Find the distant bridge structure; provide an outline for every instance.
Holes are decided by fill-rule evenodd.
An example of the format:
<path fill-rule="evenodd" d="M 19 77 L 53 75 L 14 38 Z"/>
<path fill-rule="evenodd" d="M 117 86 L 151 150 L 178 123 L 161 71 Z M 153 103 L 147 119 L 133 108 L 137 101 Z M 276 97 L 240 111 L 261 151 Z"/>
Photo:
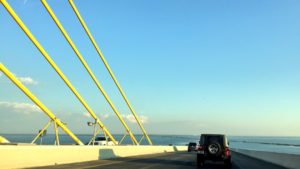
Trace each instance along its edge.
<path fill-rule="evenodd" d="M 74 43 L 46 1 L 47 0 L 40 0 L 49 14 L 59 29 L 70 46 L 73 50 L 92 79 L 122 124 L 126 131 L 122 139 L 120 140 L 119 145 L 123 141 L 126 136 L 129 135 L 132 141 L 133 145 L 139 145 L 145 137 L 150 145 L 152 145 L 152 142 L 137 115 L 126 96 L 115 76 L 103 55 L 99 47 L 88 28 L 73 1 L 74 0 L 69 0 L 69 3 L 90 40 L 110 75 L 127 105 L 137 122 L 143 133 L 142 138 L 138 141 L 133 134 L 109 97 L 94 74 L 75 45 Z M 96 135 L 102 130 L 106 138 L 110 138 L 116 146 L 118 144 L 113 136 L 82 97 L 66 76 L 56 64 L 55 62 L 27 27 L 6 0 L 0 0 L 0 2 L 15 21 L 31 41 L 36 47 L 49 64 L 55 71 L 80 102 L 95 121 L 94 125 L 98 125 L 100 128 L 94 131 L 92 140 L 95 140 Z M 58 131 L 58 127 L 62 128 L 77 144 L 82 145 L 81 141 L 42 103 L 16 78 L 1 62 L 0 65 L 0 70 L 26 95 L 51 119 L 38 134 L 33 142 L 48 128 L 52 121 L 54 124 L 56 139 L 56 144 L 59 145 Z"/>

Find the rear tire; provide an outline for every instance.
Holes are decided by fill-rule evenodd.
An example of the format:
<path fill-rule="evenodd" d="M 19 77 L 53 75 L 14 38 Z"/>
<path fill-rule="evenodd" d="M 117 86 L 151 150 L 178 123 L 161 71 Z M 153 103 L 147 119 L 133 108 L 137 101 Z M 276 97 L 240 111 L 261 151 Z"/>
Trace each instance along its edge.
<path fill-rule="evenodd" d="M 197 154 L 197 166 L 201 167 L 204 166 L 204 160 L 202 156 L 201 158 L 201 156 Z"/>
<path fill-rule="evenodd" d="M 232 166 L 231 159 L 227 159 L 229 160 L 225 160 L 224 162 L 227 169 L 230 169 Z"/>

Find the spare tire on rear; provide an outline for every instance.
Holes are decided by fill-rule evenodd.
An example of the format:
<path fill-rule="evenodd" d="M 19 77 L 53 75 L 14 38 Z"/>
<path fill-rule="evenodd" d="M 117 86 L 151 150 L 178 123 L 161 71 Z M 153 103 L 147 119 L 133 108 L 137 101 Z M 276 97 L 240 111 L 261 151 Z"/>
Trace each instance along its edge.
<path fill-rule="evenodd" d="M 208 152 L 212 155 L 219 155 L 221 151 L 221 145 L 220 144 L 216 142 L 213 142 L 209 144 L 208 147 Z"/>

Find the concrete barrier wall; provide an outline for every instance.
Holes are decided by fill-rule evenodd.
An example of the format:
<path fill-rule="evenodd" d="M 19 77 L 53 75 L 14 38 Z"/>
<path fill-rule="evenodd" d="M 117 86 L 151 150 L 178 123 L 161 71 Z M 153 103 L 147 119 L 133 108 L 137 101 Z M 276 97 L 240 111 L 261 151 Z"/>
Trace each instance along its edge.
<path fill-rule="evenodd" d="M 51 165 L 71 163 L 88 161 L 106 159 L 121 157 L 125 157 L 141 155 L 160 153 L 182 151 L 186 151 L 188 147 L 184 146 L 22 146 L 0 145 L 0 169 L 11 168 L 20 168 Z"/>
<path fill-rule="evenodd" d="M 231 149 L 234 151 L 251 157 L 255 158 L 281 166 L 292 169 L 300 169 L 300 155 L 290 154 L 281 153 L 269 152 L 257 151 L 251 150 L 235 149 Z"/>

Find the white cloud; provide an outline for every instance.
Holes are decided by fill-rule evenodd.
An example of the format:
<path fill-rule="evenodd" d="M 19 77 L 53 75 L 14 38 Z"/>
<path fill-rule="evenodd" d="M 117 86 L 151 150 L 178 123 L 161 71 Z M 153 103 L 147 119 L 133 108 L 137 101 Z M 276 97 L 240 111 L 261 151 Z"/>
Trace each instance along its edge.
<path fill-rule="evenodd" d="M 86 117 L 91 117 L 90 113 L 86 112 L 82 115 Z"/>
<path fill-rule="evenodd" d="M 139 115 L 140 122 L 144 124 L 144 123 L 148 123 L 149 122 L 148 119 L 150 119 L 146 116 L 141 115 L 140 117 Z"/>
<path fill-rule="evenodd" d="M 24 84 L 31 85 L 36 85 L 39 83 L 37 81 L 30 77 L 19 77 L 15 74 L 13 74 L 18 80 Z M 0 79 L 3 75 L 0 71 Z"/>
<path fill-rule="evenodd" d="M 133 123 L 137 123 L 137 122 L 135 118 L 132 114 L 127 114 L 129 115 L 122 115 L 128 122 Z M 141 123 L 148 123 L 148 119 L 150 119 L 146 116 L 145 116 L 142 115 L 138 117 Z"/>
<path fill-rule="evenodd" d="M 24 113 L 25 114 L 29 114 L 39 112 L 41 112 L 41 109 L 37 106 L 33 104 L 26 103 L 10 102 L 0 102 L 0 108 L 7 108 L 12 110 L 16 112 Z"/>
<path fill-rule="evenodd" d="M 110 117 L 109 114 L 103 114 L 105 115 L 100 115 L 99 119 L 100 117 L 100 120 L 102 120 L 106 119 Z M 86 117 L 90 118 L 91 116 L 89 112 L 86 112 L 82 115 L 85 117 Z"/>
<path fill-rule="evenodd" d="M 29 85 L 34 85 L 38 84 L 38 82 L 34 80 L 30 77 L 17 77 L 18 79 L 19 80 L 23 83 Z"/>
<path fill-rule="evenodd" d="M 100 119 L 104 119 L 102 120 L 109 118 L 109 114 L 103 114 L 105 115 L 100 115 Z"/>
<path fill-rule="evenodd" d="M 19 77 L 15 74 L 13 72 L 13 74 L 18 80 L 24 84 L 31 85 L 36 85 L 39 83 L 37 81 L 32 78 L 27 76 L 28 77 Z M 0 71 L 0 77 L 1 79 L 1 75 L 2 77 L 3 75 Z"/>

